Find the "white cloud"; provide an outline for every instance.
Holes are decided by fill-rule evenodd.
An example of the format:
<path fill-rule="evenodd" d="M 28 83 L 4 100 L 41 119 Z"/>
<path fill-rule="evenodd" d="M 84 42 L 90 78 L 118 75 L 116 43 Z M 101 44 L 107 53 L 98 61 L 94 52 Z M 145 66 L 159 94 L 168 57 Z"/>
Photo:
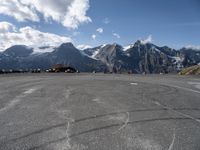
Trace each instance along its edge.
<path fill-rule="evenodd" d="M 108 18 L 104 18 L 103 23 L 105 24 L 109 24 L 110 23 L 110 19 Z"/>
<path fill-rule="evenodd" d="M 113 33 L 113 36 L 119 39 L 122 37 L 118 34 L 116 33 L 115 33 Z"/>
<path fill-rule="evenodd" d="M 145 39 L 140 40 L 142 44 L 152 43 L 153 42 L 152 35 L 150 35 Z"/>
<path fill-rule="evenodd" d="M 16 31 L 16 30 L 15 26 L 8 22 L 0 22 L 0 33 L 3 33 L 11 31 Z"/>
<path fill-rule="evenodd" d="M 68 9 L 68 12 L 67 12 L 65 17 L 64 18 L 63 22 L 62 22 L 64 26 L 74 29 L 78 28 L 78 26 L 82 23 L 86 22 L 87 23 L 92 21 L 90 17 L 86 16 L 86 13 L 89 8 L 89 0 L 74 0 Z"/>
<path fill-rule="evenodd" d="M 94 40 L 96 39 L 96 35 L 94 34 L 90 37 Z"/>
<path fill-rule="evenodd" d="M 69 37 L 61 36 L 55 34 L 42 32 L 31 27 L 27 26 L 27 27 L 20 28 L 18 31 L 16 28 L 16 31 L 8 30 L 6 31 L 8 32 L 1 32 L 0 35 L 0 51 L 2 51 L 11 46 L 16 45 L 21 45 L 34 46 L 32 47 L 38 46 L 36 47 L 43 46 L 57 46 L 62 43 L 66 42 L 70 42 L 73 40 Z M 14 25 L 10 24 L 10 25 L 14 27 Z M 1 25 L 1 21 L 0 23 Z"/>
<path fill-rule="evenodd" d="M 14 17 L 16 19 L 19 21 L 31 20 L 34 21 L 39 21 L 39 18 L 37 14 L 36 13 L 35 9 L 29 5 L 28 5 L 24 3 L 21 2 L 24 0 L 0 0 L 0 14 L 2 14 Z"/>
<path fill-rule="evenodd" d="M 103 33 L 104 31 L 104 29 L 100 27 L 100 29 L 99 27 L 96 31 L 99 33 Z"/>
<path fill-rule="evenodd" d="M 17 20 L 21 22 L 29 20 L 32 21 L 39 22 L 40 20 L 40 13 L 47 22 L 51 22 L 52 20 L 62 24 L 64 26 L 71 29 L 75 29 L 79 27 L 82 23 L 87 23 L 92 21 L 91 18 L 86 15 L 87 11 L 89 8 L 89 0 L 0 0 L 0 14 L 2 14 L 14 17 Z"/>
<path fill-rule="evenodd" d="M 188 45 L 184 47 L 186 48 L 196 50 L 200 51 L 198 50 L 200 50 L 200 45 Z"/>
<path fill-rule="evenodd" d="M 82 50 L 89 48 L 92 48 L 92 46 L 88 45 L 86 45 L 82 44 L 84 45 L 79 45 L 78 44 L 77 49 Z"/>

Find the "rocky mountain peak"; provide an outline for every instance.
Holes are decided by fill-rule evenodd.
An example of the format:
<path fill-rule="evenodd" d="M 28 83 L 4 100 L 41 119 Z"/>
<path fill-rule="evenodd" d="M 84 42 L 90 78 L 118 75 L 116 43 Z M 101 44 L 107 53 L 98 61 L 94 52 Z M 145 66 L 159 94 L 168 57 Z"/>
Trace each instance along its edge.
<path fill-rule="evenodd" d="M 5 50 L 3 53 L 4 54 L 7 56 L 14 57 L 25 57 L 29 55 L 33 52 L 33 49 L 28 47 L 24 45 L 15 45 Z"/>

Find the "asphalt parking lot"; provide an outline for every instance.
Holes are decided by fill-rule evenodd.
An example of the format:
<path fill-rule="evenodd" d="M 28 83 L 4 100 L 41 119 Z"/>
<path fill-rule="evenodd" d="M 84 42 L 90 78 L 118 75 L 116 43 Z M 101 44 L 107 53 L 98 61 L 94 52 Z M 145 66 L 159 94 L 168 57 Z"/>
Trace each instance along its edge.
<path fill-rule="evenodd" d="M 126 75 L 82 74 L 64 74 L 18 74 L 0 75 L 0 150 L 32 150 L 36 149 L 43 150 L 200 150 L 200 77 L 168 75 Z"/>

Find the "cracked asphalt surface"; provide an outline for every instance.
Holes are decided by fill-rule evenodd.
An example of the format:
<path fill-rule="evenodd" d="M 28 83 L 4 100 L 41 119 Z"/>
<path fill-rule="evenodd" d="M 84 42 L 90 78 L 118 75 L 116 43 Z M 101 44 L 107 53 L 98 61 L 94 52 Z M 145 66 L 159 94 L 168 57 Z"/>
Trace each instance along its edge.
<path fill-rule="evenodd" d="M 3 150 L 200 150 L 200 144 L 200 78 L 196 76 L 192 77 L 187 77 L 171 75 L 131 75 L 77 74 L 11 74 L 9 75 L 0 75 L 0 149 Z"/>

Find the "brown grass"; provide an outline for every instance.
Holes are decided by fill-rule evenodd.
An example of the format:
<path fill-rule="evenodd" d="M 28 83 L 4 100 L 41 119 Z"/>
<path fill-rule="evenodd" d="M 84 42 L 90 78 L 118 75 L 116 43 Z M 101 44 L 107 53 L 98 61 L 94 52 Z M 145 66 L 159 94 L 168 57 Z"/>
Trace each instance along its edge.
<path fill-rule="evenodd" d="M 200 75 L 200 65 L 195 65 L 197 66 L 193 66 L 188 68 L 183 69 L 179 74 L 182 75 Z"/>

